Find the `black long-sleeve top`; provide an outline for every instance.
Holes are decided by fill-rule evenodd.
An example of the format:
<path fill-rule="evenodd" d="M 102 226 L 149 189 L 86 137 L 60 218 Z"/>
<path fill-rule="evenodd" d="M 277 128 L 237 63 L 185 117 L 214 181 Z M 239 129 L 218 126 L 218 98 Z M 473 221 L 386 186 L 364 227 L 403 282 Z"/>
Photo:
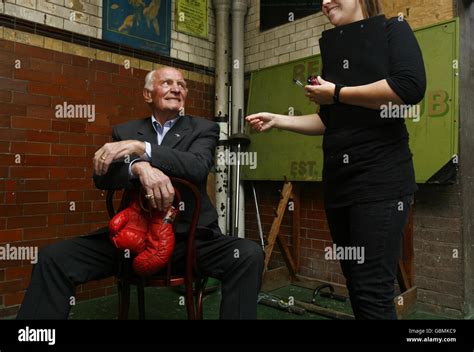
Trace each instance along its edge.
<path fill-rule="evenodd" d="M 409 136 L 403 118 L 393 119 L 382 119 L 380 111 L 349 105 L 339 104 L 321 106 L 320 113 L 321 118 L 326 127 L 323 144 L 324 157 L 323 180 L 326 208 L 337 208 L 359 203 L 393 199 L 412 194 L 417 190 L 411 152 L 409 148 Z M 419 103 L 423 99 L 426 88 L 426 77 L 422 53 L 412 30 L 406 21 L 401 21 L 397 18 L 387 19 L 379 16 L 378 21 L 381 32 L 375 35 L 379 41 L 382 32 L 385 39 L 386 48 L 374 47 L 370 40 L 375 36 L 364 31 L 364 21 L 354 23 L 326 31 L 320 43 L 323 60 L 323 78 L 329 81 L 353 86 L 367 84 L 386 78 L 389 85 L 406 105 Z M 359 41 L 361 48 L 346 47 L 348 36 L 344 40 L 343 36 L 355 32 L 365 39 Z M 343 72 L 338 69 L 339 61 L 346 57 L 351 66 L 349 71 Z M 325 54 L 325 50 L 333 52 L 337 62 Z"/>

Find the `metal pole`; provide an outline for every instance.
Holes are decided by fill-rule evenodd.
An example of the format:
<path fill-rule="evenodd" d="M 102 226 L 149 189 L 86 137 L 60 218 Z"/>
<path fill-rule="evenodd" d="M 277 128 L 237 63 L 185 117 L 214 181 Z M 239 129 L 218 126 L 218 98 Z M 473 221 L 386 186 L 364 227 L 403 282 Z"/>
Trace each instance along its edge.
<path fill-rule="evenodd" d="M 213 0 L 216 16 L 216 36 L 215 57 L 216 63 L 215 86 L 215 121 L 219 124 L 220 130 L 220 139 L 216 151 L 216 208 L 218 215 L 218 220 L 219 226 L 223 234 L 227 234 L 228 230 L 227 222 L 228 200 L 228 175 L 229 169 L 228 165 L 219 163 L 229 150 L 227 145 L 229 124 L 229 93 L 228 89 L 229 85 L 229 24 L 231 0 Z"/>
<path fill-rule="evenodd" d="M 265 245 L 263 235 L 263 231 L 260 216 L 259 209 L 255 187 L 253 181 L 252 183 L 252 188 L 253 192 L 254 200 L 256 211 L 257 221 L 260 239 L 263 252 L 265 253 Z"/>
<path fill-rule="evenodd" d="M 243 132 L 239 128 L 243 125 L 243 121 L 244 97 L 244 38 L 245 18 L 248 8 L 248 4 L 247 0 L 233 0 L 232 3 L 232 92 L 232 114 L 234 118 L 232 120 L 232 134 L 238 134 Z M 240 175 L 238 169 L 240 165 L 240 155 L 237 154 L 238 165 L 232 167 L 232 185 L 234 197 L 233 202 L 233 211 L 239 213 L 236 217 L 234 216 L 232 228 L 236 231 L 235 236 L 244 237 L 245 231 L 245 220 L 244 203 L 245 205 L 244 191 L 240 181 Z"/>

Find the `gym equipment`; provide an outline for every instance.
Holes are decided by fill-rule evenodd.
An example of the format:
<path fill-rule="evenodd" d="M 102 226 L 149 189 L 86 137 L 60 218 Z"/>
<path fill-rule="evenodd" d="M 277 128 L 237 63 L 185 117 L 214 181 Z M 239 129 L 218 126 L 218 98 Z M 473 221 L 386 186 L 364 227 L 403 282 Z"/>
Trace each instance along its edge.
<path fill-rule="evenodd" d="M 257 303 L 272 307 L 284 311 L 300 315 L 303 315 L 306 311 L 304 308 L 298 307 L 283 300 L 276 296 L 264 293 L 259 293 Z"/>

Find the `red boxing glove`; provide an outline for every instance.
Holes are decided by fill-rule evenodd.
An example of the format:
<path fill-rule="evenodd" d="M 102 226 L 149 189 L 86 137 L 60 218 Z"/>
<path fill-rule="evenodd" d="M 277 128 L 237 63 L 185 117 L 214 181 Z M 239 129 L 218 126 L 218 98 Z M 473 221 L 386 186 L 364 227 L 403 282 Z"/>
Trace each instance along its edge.
<path fill-rule="evenodd" d="M 133 262 L 133 267 L 136 273 L 142 276 L 148 276 L 154 274 L 166 266 L 172 255 L 174 249 L 175 241 L 173 226 L 174 219 L 178 211 L 174 207 L 170 207 L 166 212 L 155 212 L 152 217 L 150 224 L 150 228 L 146 240 L 146 249 L 137 256 Z"/>
<path fill-rule="evenodd" d="M 145 245 L 148 229 L 148 219 L 147 214 L 142 211 L 139 203 L 138 198 L 134 198 L 130 203 L 128 207 L 114 216 L 109 223 L 109 235 L 111 240 L 118 249 L 124 250 L 128 249 L 132 254 L 137 254 L 145 250 Z"/>

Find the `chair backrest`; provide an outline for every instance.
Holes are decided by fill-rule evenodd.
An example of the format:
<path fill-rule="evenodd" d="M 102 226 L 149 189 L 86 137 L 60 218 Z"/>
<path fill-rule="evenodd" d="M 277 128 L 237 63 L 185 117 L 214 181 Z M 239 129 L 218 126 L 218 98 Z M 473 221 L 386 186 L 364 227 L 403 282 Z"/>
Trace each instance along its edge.
<path fill-rule="evenodd" d="M 185 281 L 193 281 L 193 270 L 195 267 L 195 235 L 201 211 L 201 196 L 197 187 L 189 181 L 175 177 L 169 177 L 175 190 L 176 197 L 175 195 L 174 203 L 178 210 L 180 209 L 181 195 L 178 186 L 188 188 L 193 195 L 195 208 L 193 210 L 191 222 L 188 231 L 186 242 Z M 113 202 L 116 189 L 112 189 L 107 191 L 106 202 L 107 210 L 111 220 L 116 214 Z M 171 278 L 171 263 L 168 262 L 166 280 L 169 286 Z M 123 194 L 121 207 L 125 205 L 123 200 L 129 196 L 127 191 Z M 179 221 L 179 213 L 175 220 L 174 228 Z M 117 212 L 121 210 L 120 208 Z"/>

